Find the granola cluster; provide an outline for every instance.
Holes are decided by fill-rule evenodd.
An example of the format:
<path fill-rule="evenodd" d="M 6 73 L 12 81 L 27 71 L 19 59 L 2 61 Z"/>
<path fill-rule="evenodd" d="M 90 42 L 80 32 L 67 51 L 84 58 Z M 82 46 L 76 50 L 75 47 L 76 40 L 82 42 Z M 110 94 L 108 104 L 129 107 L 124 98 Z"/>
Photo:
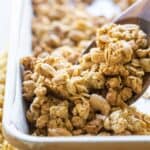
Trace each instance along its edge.
<path fill-rule="evenodd" d="M 144 134 L 150 135 L 150 116 L 139 113 L 134 109 L 129 107 L 127 103 L 131 98 L 137 94 L 141 93 L 143 86 L 143 79 L 146 73 L 150 73 L 150 50 L 146 34 L 137 25 L 129 24 L 123 25 L 107 24 L 96 30 L 96 45 L 87 53 L 79 57 L 79 64 L 74 64 L 68 53 L 69 49 L 68 47 L 64 46 L 42 57 L 29 56 L 22 59 L 22 63 L 24 67 L 23 84 L 23 96 L 29 105 L 29 109 L 27 111 L 27 119 L 32 127 L 32 134 L 36 136 L 61 136 L 84 135 L 121 135 Z"/>

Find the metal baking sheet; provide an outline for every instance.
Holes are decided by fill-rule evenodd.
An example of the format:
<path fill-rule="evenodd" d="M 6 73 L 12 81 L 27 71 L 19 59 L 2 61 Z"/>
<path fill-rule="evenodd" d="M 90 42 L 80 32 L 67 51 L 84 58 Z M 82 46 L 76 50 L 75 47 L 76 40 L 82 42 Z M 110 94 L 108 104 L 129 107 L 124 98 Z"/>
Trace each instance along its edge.
<path fill-rule="evenodd" d="M 19 59 L 24 56 L 31 54 L 31 29 L 32 9 L 30 0 L 14 0 L 12 7 L 11 28 L 10 45 L 9 49 L 6 86 L 5 102 L 4 107 L 3 128 L 4 134 L 7 140 L 12 144 L 21 149 L 28 150 L 70 150 L 70 149 L 74 150 L 79 149 L 79 150 L 86 149 L 88 150 L 93 149 L 109 149 L 109 148 L 117 150 L 121 149 L 123 150 L 130 149 L 134 149 L 141 150 L 139 149 L 150 150 L 150 136 L 111 136 L 107 137 L 103 136 L 91 136 L 57 137 L 35 137 L 28 134 L 29 132 L 28 125 L 26 120 L 25 113 L 26 108 L 24 102 L 22 98 L 22 94 L 21 83 L 22 85 L 21 76 L 22 71 L 19 64 Z M 150 102 L 142 98 L 139 100 L 138 105 L 142 111 L 148 111 L 150 107 Z"/>

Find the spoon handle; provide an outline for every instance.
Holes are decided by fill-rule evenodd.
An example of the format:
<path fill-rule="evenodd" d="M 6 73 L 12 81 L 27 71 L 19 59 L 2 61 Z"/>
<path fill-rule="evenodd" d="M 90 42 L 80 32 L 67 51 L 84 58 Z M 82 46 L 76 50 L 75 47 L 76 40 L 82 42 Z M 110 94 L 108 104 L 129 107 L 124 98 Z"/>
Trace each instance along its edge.
<path fill-rule="evenodd" d="M 141 19 L 146 21 L 150 22 L 150 0 L 139 0 L 132 5 L 132 6 L 127 9 L 118 17 L 113 21 L 117 23 L 118 23 L 122 21 L 123 20 L 131 18 Z"/>

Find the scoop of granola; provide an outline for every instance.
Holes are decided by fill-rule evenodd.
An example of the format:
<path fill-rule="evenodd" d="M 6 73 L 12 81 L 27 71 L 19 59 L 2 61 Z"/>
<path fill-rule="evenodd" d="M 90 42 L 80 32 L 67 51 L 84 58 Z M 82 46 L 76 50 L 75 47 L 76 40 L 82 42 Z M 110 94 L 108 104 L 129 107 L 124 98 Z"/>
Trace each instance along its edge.
<path fill-rule="evenodd" d="M 33 135 L 60 136 L 83 135 L 101 135 L 105 134 L 116 135 L 149 134 L 150 134 L 148 117 L 127 106 L 127 102 L 136 94 L 140 94 L 142 92 L 144 76 L 149 72 L 150 64 L 149 65 L 150 58 L 148 44 L 145 33 L 136 25 L 131 24 L 125 25 L 108 24 L 97 30 L 96 41 L 96 46 L 92 48 L 89 52 L 81 56 L 78 64 L 74 64 L 80 53 L 79 51 L 74 52 L 74 50 L 70 47 L 64 46 L 59 48 L 55 51 L 45 55 L 37 57 L 25 57 L 22 62 L 25 68 L 23 86 L 23 96 L 29 103 L 29 108 L 27 111 L 27 116 L 28 122 L 32 124 L 35 129 Z M 68 35 L 74 43 L 78 43 L 85 38 L 84 35 L 86 28 L 91 28 L 90 24 L 86 23 L 82 20 L 78 20 L 78 22 L 73 24 L 72 28 L 76 28 L 80 31 L 70 31 Z M 63 30 L 64 34 L 67 33 L 64 26 L 60 28 L 57 23 L 52 27 L 55 27 L 55 31 Z M 53 14 L 54 19 L 57 15 Z"/>

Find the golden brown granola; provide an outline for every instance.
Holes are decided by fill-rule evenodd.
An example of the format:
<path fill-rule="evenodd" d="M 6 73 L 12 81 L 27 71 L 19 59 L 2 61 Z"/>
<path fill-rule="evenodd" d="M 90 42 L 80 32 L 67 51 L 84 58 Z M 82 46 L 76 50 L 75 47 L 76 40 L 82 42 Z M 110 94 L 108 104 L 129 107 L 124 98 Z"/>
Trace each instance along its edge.
<path fill-rule="evenodd" d="M 84 7 L 80 7 L 80 4 L 83 4 L 87 2 L 87 0 L 83 1 L 78 1 L 74 0 L 75 4 L 79 4 L 77 6 L 73 7 L 69 5 L 68 1 L 64 0 L 51 1 L 45 0 L 33 0 L 34 17 L 33 19 L 32 26 L 32 30 L 33 36 L 32 41 L 33 51 L 35 56 L 44 57 L 56 50 L 57 51 L 61 49 L 61 54 L 56 53 L 55 55 L 62 55 L 66 58 L 68 54 L 69 55 L 68 60 L 73 63 L 74 63 L 74 59 L 77 59 L 83 48 L 87 46 L 91 38 L 95 37 L 96 28 L 108 22 L 108 18 L 101 16 L 97 17 L 92 15 L 88 13 Z M 64 5 L 61 4 L 63 3 Z"/>
<path fill-rule="evenodd" d="M 60 136 L 83 135 L 104 135 L 109 133 L 111 135 L 150 134 L 149 121 L 150 117 L 138 112 L 132 108 L 129 107 L 126 102 L 135 95 L 141 93 L 143 85 L 143 78 L 146 73 L 149 72 L 150 64 L 141 63 L 141 60 L 146 60 L 148 63 L 150 59 L 150 51 L 146 35 L 137 25 L 129 24 L 124 25 L 106 24 L 97 30 L 96 37 L 96 46 L 90 50 L 90 52 L 80 57 L 79 64 L 74 64 L 67 58 L 71 57 L 68 53 L 67 47 L 61 48 L 44 57 L 27 57 L 23 58 L 22 63 L 25 66 L 23 86 L 23 94 L 25 98 L 30 104 L 30 106 L 27 112 L 27 119 L 32 125 L 34 129 L 33 135 L 42 136 Z M 26 60 L 30 59 L 30 63 Z"/>

